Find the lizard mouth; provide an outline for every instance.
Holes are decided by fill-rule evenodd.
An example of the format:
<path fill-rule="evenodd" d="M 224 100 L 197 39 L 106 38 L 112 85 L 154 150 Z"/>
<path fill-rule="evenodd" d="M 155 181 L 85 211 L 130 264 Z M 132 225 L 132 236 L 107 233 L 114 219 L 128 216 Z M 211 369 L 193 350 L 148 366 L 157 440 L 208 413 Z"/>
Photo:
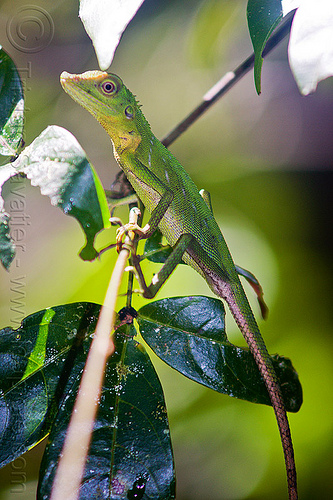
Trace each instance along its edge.
<path fill-rule="evenodd" d="M 71 74 L 65 71 L 63 71 L 60 76 L 60 82 L 62 87 L 66 93 L 70 95 L 73 99 L 75 101 L 89 111 L 92 115 L 96 116 L 96 111 L 98 108 L 101 112 L 104 108 L 108 111 L 108 115 L 112 114 L 112 111 L 109 106 L 105 103 L 98 97 L 93 94 L 93 90 L 87 88 L 85 80 L 81 75 Z M 92 72 L 86 72 L 89 73 L 94 73 Z M 103 76 L 101 80 L 105 77 Z"/>
<path fill-rule="evenodd" d="M 82 81 L 82 76 L 80 79 L 80 75 L 72 74 L 69 73 L 65 71 L 63 71 L 60 76 L 60 81 L 61 85 L 63 88 L 68 94 L 70 90 L 76 91 L 74 90 L 77 88 L 81 88 L 80 84 Z"/>

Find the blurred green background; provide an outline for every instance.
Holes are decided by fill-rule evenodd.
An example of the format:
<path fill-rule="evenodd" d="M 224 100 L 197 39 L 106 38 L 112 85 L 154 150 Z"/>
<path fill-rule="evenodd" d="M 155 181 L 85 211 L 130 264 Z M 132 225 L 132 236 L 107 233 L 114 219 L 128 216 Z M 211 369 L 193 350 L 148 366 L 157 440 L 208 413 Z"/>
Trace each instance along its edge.
<path fill-rule="evenodd" d="M 332 227 L 333 79 L 320 83 L 316 94 L 301 98 L 289 69 L 287 58 L 287 44 L 285 40 L 264 62 L 262 95 L 257 97 L 251 72 L 171 147 L 199 187 L 204 187 L 211 192 L 215 214 L 237 263 L 254 272 L 261 281 L 270 310 L 268 321 L 260 324 L 269 350 L 291 358 L 303 385 L 304 403 L 299 413 L 290 415 L 298 472 L 301 499 L 329 499 L 333 497 L 332 461 L 333 457 L 332 350 Z M 245 0 L 194 0 L 188 1 L 146 0 L 122 38 L 111 68 L 138 97 L 156 135 L 161 138 L 200 101 L 203 95 L 225 72 L 234 69 L 252 50 L 247 30 Z M 175 455 L 178 500 L 267 499 L 286 499 L 286 484 L 281 446 L 272 409 L 232 399 L 196 385 L 153 358 L 165 391 Z M 78 300 L 102 301 L 115 257 L 114 252 L 105 253 L 99 262 L 85 263 L 76 256 L 84 241 L 79 225 L 50 204 L 37 189 L 22 181 L 26 210 L 20 247 L 9 274 L 1 269 L 0 290 L 1 328 L 10 324 L 16 327 L 23 316 L 47 307 Z M 34 5 L 48 12 L 54 24 L 54 37 L 49 45 L 35 53 L 18 50 L 12 44 L 8 27 L 25 2 L 9 0 L 0 4 L 1 43 L 19 68 L 25 86 L 26 104 L 25 140 L 28 145 L 49 123 L 64 126 L 75 135 L 87 153 L 107 188 L 117 172 L 108 137 L 95 120 L 60 90 L 59 75 L 63 70 L 78 73 L 98 67 L 92 46 L 77 15 L 78 3 L 64 0 L 37 0 Z M 43 449 L 41 445 L 0 471 L 0 500 L 35 499 L 36 479 Z M 159 293 L 159 297 L 193 294 L 211 294 L 203 280 L 191 270 L 182 265 Z M 232 341 L 243 345 L 243 340 L 229 316 L 226 329 Z M 29 37 L 37 35 L 39 26 L 27 21 L 23 30 Z M 114 240 L 114 231 L 98 236 L 98 246 Z M 13 194 L 10 184 L 4 191 L 8 203 Z M 18 471 L 25 477 L 24 488 L 17 483 Z M 135 296 L 134 306 L 138 307 L 145 301 Z M 258 316 L 257 303 L 251 301 Z"/>

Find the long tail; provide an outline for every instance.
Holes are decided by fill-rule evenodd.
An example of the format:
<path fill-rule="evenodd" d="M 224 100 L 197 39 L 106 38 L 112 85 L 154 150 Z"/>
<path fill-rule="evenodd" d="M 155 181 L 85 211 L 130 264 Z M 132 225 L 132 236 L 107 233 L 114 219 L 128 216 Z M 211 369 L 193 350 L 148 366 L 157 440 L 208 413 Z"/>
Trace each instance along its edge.
<path fill-rule="evenodd" d="M 275 414 L 281 438 L 283 449 L 287 475 L 289 500 L 298 500 L 296 470 L 294 456 L 294 452 L 289 424 L 280 388 L 275 371 L 270 358 L 265 344 L 246 298 L 244 291 L 237 288 L 237 293 L 241 292 L 241 303 L 247 304 L 241 309 L 238 305 L 239 301 L 236 297 L 230 285 L 223 289 L 223 298 L 227 303 L 232 314 L 248 345 L 266 385 L 272 404 Z"/>

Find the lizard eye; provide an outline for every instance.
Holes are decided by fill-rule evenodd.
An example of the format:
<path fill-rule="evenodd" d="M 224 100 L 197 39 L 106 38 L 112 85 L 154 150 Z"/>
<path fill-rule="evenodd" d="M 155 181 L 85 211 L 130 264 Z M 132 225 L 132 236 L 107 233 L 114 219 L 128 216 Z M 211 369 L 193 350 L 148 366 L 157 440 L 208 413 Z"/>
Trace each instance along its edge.
<path fill-rule="evenodd" d="M 115 84 L 110 80 L 106 80 L 101 84 L 101 88 L 104 93 L 108 95 L 114 94 L 117 90 L 117 88 Z"/>
<path fill-rule="evenodd" d="M 125 109 L 125 115 L 128 119 L 132 119 L 134 115 L 133 110 L 134 109 L 130 106 L 127 106 Z"/>

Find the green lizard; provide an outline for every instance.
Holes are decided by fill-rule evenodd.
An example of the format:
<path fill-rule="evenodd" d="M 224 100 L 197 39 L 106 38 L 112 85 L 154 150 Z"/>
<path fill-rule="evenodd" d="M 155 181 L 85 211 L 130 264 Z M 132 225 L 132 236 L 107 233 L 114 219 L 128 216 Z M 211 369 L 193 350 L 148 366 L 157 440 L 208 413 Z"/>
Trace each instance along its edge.
<path fill-rule="evenodd" d="M 173 247 L 173 251 L 147 288 L 144 282 L 144 296 L 150 298 L 154 296 L 170 274 L 182 259 L 201 274 L 215 294 L 225 300 L 253 355 L 267 388 L 277 420 L 284 452 L 288 482 L 289 500 L 298 499 L 294 455 L 289 425 L 278 381 L 271 360 L 239 278 L 238 273 L 225 241 L 210 209 L 205 196 L 201 196 L 197 188 L 180 163 L 162 144 L 154 135 L 135 98 L 118 76 L 99 71 L 89 71 L 79 75 L 72 75 L 64 71 L 61 76 L 62 87 L 72 98 L 90 112 L 100 123 L 109 135 L 113 144 L 115 158 L 125 173 L 136 193 L 151 215 L 145 228 L 132 227 L 141 237 L 148 238 L 159 227 L 169 244 Z"/>

